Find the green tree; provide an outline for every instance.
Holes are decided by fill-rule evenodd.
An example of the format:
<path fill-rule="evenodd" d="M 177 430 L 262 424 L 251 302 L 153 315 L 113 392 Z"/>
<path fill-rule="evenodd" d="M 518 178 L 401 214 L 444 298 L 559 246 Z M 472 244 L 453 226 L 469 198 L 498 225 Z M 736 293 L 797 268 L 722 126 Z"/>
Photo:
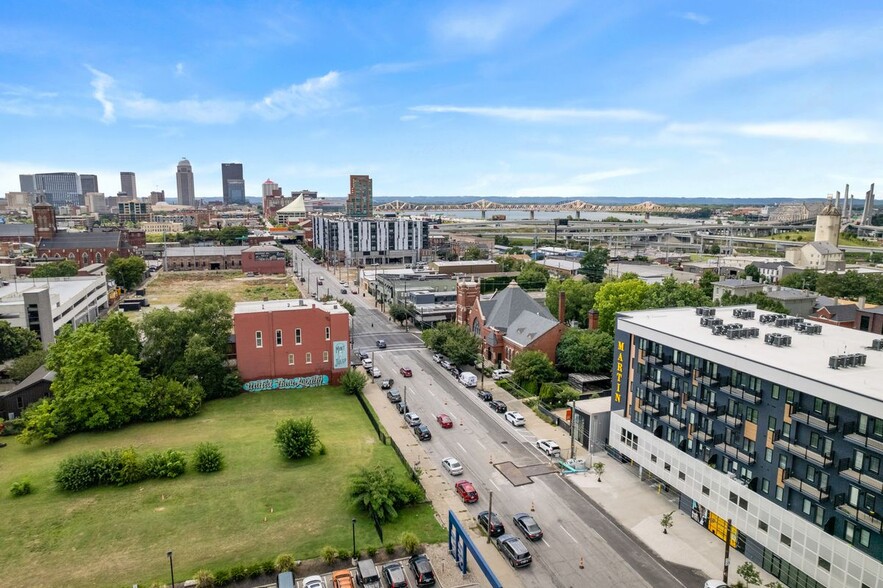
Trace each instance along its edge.
<path fill-rule="evenodd" d="M 107 275 L 120 287 L 127 291 L 133 289 L 143 281 L 147 268 L 145 260 L 138 256 L 120 257 L 113 254 L 109 259 L 107 265 Z"/>
<path fill-rule="evenodd" d="M 526 290 L 542 290 L 547 284 L 549 277 L 549 271 L 535 262 L 530 262 L 524 265 L 516 280 L 519 286 Z"/>
<path fill-rule="evenodd" d="M 560 365 L 571 372 L 609 373 L 612 365 L 613 349 L 613 336 L 603 331 L 590 331 L 578 329 L 569 329 L 562 337 L 557 348 L 557 359 Z"/>
<path fill-rule="evenodd" d="M 746 584 L 753 585 L 761 585 L 761 577 L 759 572 L 752 562 L 745 562 L 737 568 L 736 573 L 740 576 Z"/>
<path fill-rule="evenodd" d="M 249 229 L 243 226 L 228 226 L 220 229 L 217 234 L 217 240 L 222 245 L 241 245 L 242 243 L 248 235 Z"/>
<path fill-rule="evenodd" d="M 291 418 L 278 423 L 275 430 L 275 444 L 287 459 L 293 460 L 311 456 L 320 444 L 317 430 L 313 424 L 311 418 L 303 418 L 297 419 Z"/>
<path fill-rule="evenodd" d="M 643 308 L 662 308 L 692 306 L 706 306 L 711 304 L 711 298 L 705 295 L 704 291 L 689 283 L 679 283 L 673 276 L 668 276 L 661 282 L 651 285 L 646 292 Z"/>
<path fill-rule="evenodd" d="M 709 253 L 713 255 L 719 255 L 721 251 L 720 246 L 717 244 L 712 244 L 709 249 Z"/>
<path fill-rule="evenodd" d="M 782 303 L 777 300 L 772 299 L 763 293 L 758 292 L 745 296 L 735 296 L 728 292 L 724 292 L 721 297 L 720 306 L 746 305 L 751 304 L 757 305 L 758 309 L 776 313 L 787 314 L 788 310 Z"/>
<path fill-rule="evenodd" d="M 145 421 L 157 421 L 172 418 L 186 418 L 194 415 L 199 412 L 205 394 L 202 387 L 198 382 L 192 381 L 186 385 L 176 380 L 164 376 L 160 376 L 146 382 L 144 388 L 144 405 L 141 411 L 141 418 Z"/>
<path fill-rule="evenodd" d="M 663 533 L 667 534 L 669 528 L 673 527 L 673 517 L 674 511 L 670 512 L 662 515 L 660 522 L 663 529 Z"/>
<path fill-rule="evenodd" d="M 804 289 L 812 291 L 817 291 L 817 283 L 820 275 L 817 270 L 809 269 L 788 274 L 782 277 L 779 282 L 781 286 L 793 288 Z"/>
<path fill-rule="evenodd" d="M 422 336 L 424 342 L 428 348 L 446 355 L 453 363 L 458 364 L 472 363 L 477 358 L 481 343 L 480 339 L 473 334 L 466 326 L 453 323 L 441 323 L 434 327 L 423 331 Z"/>
<path fill-rule="evenodd" d="M 182 358 L 191 334 L 191 325 L 186 312 L 172 310 L 168 308 L 162 308 L 148 312 L 144 315 L 139 325 L 142 343 L 142 368 L 146 375 L 171 374 L 174 366 Z"/>
<path fill-rule="evenodd" d="M 494 235 L 494 245 L 508 246 L 510 245 L 510 241 L 507 235 Z"/>
<path fill-rule="evenodd" d="M 394 520 L 398 515 L 397 507 L 405 503 L 407 499 L 403 483 L 398 479 L 390 468 L 386 466 L 377 465 L 372 468 L 361 468 L 352 480 L 349 489 L 349 494 L 355 505 L 366 512 L 372 517 L 382 522 Z"/>
<path fill-rule="evenodd" d="M 347 310 L 351 316 L 356 314 L 356 307 L 351 302 L 343 300 L 338 299 L 338 303 L 342 306 L 341 307 Z"/>
<path fill-rule="evenodd" d="M 191 333 L 199 333 L 205 336 L 210 346 L 220 353 L 226 353 L 229 337 L 232 330 L 233 322 L 232 315 L 235 302 L 226 294 L 221 292 L 199 291 L 186 297 L 180 306 L 190 311 Z"/>
<path fill-rule="evenodd" d="M 367 376 L 362 372 L 354 369 L 350 369 L 340 378 L 340 384 L 347 394 L 355 394 L 362 391 L 367 382 Z"/>
<path fill-rule="evenodd" d="M 515 382 L 522 386 L 530 382 L 534 382 L 540 384 L 557 380 L 558 374 L 552 362 L 543 352 L 537 351 L 529 350 L 518 353 L 512 360 L 510 364 Z"/>
<path fill-rule="evenodd" d="M 581 273 L 585 275 L 590 282 L 603 282 L 606 267 L 609 259 L 609 251 L 603 247 L 597 246 L 588 250 L 583 257 L 581 263 Z"/>
<path fill-rule="evenodd" d="M 588 318 L 588 312 L 593 308 L 596 293 L 600 288 L 600 284 L 589 282 L 585 280 L 579 280 L 568 278 L 562 281 L 552 280 L 547 283 L 546 288 L 545 304 L 553 316 L 558 317 L 558 305 L 559 295 L 561 291 L 565 292 L 565 321 L 575 321 L 581 326 L 587 326 Z"/>
<path fill-rule="evenodd" d="M 753 264 L 748 264 L 741 273 L 741 276 L 746 279 L 750 279 L 756 282 L 760 283 L 764 281 L 764 279 L 759 269 Z"/>
<path fill-rule="evenodd" d="M 0 320 L 0 362 L 20 357 L 31 352 L 41 349 L 41 345 L 40 340 L 36 333 L 27 329 L 12 326 L 6 320 Z"/>
<path fill-rule="evenodd" d="M 470 245 L 466 250 L 463 255 L 463 259 L 472 261 L 477 260 L 485 259 L 487 257 L 478 246 L 474 245 Z"/>
<path fill-rule="evenodd" d="M 182 381 L 187 381 L 193 378 L 200 384 L 206 395 L 210 399 L 229 397 L 239 392 L 238 384 L 233 391 L 227 387 L 231 384 L 226 380 L 229 373 L 225 365 L 224 356 L 209 345 L 206 338 L 197 333 L 190 337 L 180 362 L 176 364 L 170 374 Z"/>
<path fill-rule="evenodd" d="M 394 302 L 389 305 L 388 312 L 391 318 L 395 321 L 404 324 L 404 321 L 411 317 L 408 306 L 404 304 Z"/>
<path fill-rule="evenodd" d="M 496 258 L 498 264 L 501 272 L 520 272 L 525 264 L 524 261 L 510 255 L 504 255 Z"/>
<path fill-rule="evenodd" d="M 17 382 L 21 382 L 29 376 L 41 366 L 45 361 L 47 351 L 40 349 L 16 358 L 8 370 L 8 374 L 11 379 Z"/>
<path fill-rule="evenodd" d="M 68 277 L 76 276 L 78 272 L 78 266 L 73 260 L 63 260 L 59 261 L 42 263 L 36 266 L 29 276 L 35 278 Z"/>
<path fill-rule="evenodd" d="M 97 324 L 99 331 L 107 335 L 111 343 L 111 353 L 116 354 L 120 354 L 125 353 L 135 358 L 140 358 L 141 346 L 141 342 L 136 327 L 124 312 L 115 312 L 100 320 Z"/>
<path fill-rule="evenodd" d="M 699 280 L 699 287 L 702 291 L 704 295 L 710 299 L 713 295 L 714 283 L 716 283 L 720 280 L 720 276 L 712 270 L 705 270 Z"/>
<path fill-rule="evenodd" d="M 624 275 L 620 280 L 607 282 L 602 285 L 595 297 L 595 308 L 599 314 L 599 329 L 612 334 L 615 327 L 616 313 L 624 311 L 640 309 L 644 307 L 645 300 L 649 287 L 646 283 L 635 277 Z"/>

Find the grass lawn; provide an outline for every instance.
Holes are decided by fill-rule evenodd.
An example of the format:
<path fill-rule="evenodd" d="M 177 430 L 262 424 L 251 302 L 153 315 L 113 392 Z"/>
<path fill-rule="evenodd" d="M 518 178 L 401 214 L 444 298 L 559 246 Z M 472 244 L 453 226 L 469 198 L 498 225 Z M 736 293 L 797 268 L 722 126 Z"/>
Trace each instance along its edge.
<path fill-rule="evenodd" d="M 814 231 L 792 231 L 773 235 L 769 238 L 777 240 L 808 243 L 812 241 L 815 235 Z M 841 233 L 839 241 L 841 245 L 847 245 L 869 247 L 879 247 L 879 243 L 871 238 L 871 240 L 863 239 L 847 233 Z"/>
<path fill-rule="evenodd" d="M 380 444 L 357 399 L 332 387 L 306 390 L 265 392 L 210 402 L 193 419 L 134 425 L 120 431 L 78 435 L 49 446 L 25 446 L 7 437 L 8 446 L 0 450 L 0 498 L 4 531 L 0 536 L 0 567 L 3 586 L 130 586 L 136 582 L 143 586 L 168 577 L 167 550 L 173 550 L 177 581 L 191 577 L 198 568 L 222 569 L 259 562 L 288 551 L 300 560 L 317 556 L 324 545 L 351 550 L 351 518 L 357 518 L 357 548 L 381 545 L 370 520 L 351 506 L 345 492 L 351 475 L 362 465 L 387 464 L 404 477 L 406 471 L 391 447 Z M 190 450 L 205 440 L 220 444 L 227 464 L 221 473 L 202 475 L 191 470 L 176 480 L 150 481 L 120 488 L 98 488 L 75 494 L 57 492 L 51 478 L 60 459 L 79 451 L 131 446 L 142 452 L 170 449 Z M 276 421 L 290 417 L 312 416 L 328 454 L 296 462 L 285 461 L 272 443 Z M 440 542 L 445 536 L 428 504 L 403 510 L 396 521 L 384 526 L 384 539 L 395 542 L 403 531 L 413 531 L 424 543 Z M 26 475 L 35 487 L 33 495 L 13 499 L 8 490 L 12 482 Z"/>

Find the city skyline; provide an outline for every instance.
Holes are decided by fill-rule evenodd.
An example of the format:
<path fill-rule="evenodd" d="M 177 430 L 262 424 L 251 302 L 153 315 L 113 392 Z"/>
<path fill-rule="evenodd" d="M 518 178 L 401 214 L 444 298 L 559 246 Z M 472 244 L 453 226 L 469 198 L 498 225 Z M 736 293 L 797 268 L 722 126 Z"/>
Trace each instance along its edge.
<path fill-rule="evenodd" d="M 169 1 L 148 5 L 124 2 L 100 9 L 60 4 L 51 12 L 23 3 L 5 6 L 0 66 L 0 123 L 14 140 L 0 146 L 0 190 L 17 191 L 20 175 L 75 169 L 99 176 L 105 185 L 122 170 L 135 171 L 144 191 L 175 193 L 176 162 L 186 153 L 192 161 L 197 198 L 221 198 L 217 169 L 222 162 L 242 161 L 249 197 L 260 197 L 258 186 L 271 177 L 286 192 L 308 188 L 330 197 L 346 197 L 351 174 L 367 174 L 376 180 L 375 196 L 723 197 L 820 198 L 846 184 L 866 185 L 878 179 L 881 127 L 876 95 L 881 83 L 875 73 L 881 49 L 875 41 L 883 22 L 883 9 L 871 2 L 851 2 L 849 10 L 819 2 L 802 3 L 800 11 L 760 2 L 716 7 L 677 2 L 595 4 L 560 2 L 454 3 L 441 6 L 382 5 L 365 9 L 340 2 L 317 6 L 219 3 L 190 10 Z M 36 35 L 45 41 L 38 45 L 26 41 Z"/>

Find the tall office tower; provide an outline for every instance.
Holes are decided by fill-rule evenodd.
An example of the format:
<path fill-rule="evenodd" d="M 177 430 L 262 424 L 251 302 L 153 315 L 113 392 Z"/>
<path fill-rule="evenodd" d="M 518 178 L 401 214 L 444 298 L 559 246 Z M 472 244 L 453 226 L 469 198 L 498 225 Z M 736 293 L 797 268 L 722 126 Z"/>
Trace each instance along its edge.
<path fill-rule="evenodd" d="M 81 187 L 83 195 L 90 193 L 95 193 L 99 192 L 98 186 L 97 175 L 87 174 L 81 174 L 80 177 Z"/>
<path fill-rule="evenodd" d="M 241 163 L 221 163 L 222 178 L 223 200 L 224 204 L 245 204 L 245 192 L 243 174 L 243 167 Z"/>
<path fill-rule="evenodd" d="M 121 184 L 121 192 L 125 192 L 131 200 L 137 199 L 137 193 L 135 176 L 135 172 L 120 172 Z"/>
<path fill-rule="evenodd" d="M 177 186 L 177 204 L 187 206 L 195 206 L 195 190 L 192 166 L 188 160 L 185 158 L 178 163 L 176 176 Z"/>
<path fill-rule="evenodd" d="M 160 191 L 151 191 L 148 200 L 149 204 L 153 205 L 159 202 L 165 202 L 165 197 L 164 190 Z"/>
<path fill-rule="evenodd" d="M 274 191 L 278 189 L 279 185 L 268 178 L 262 185 L 262 197 L 269 197 L 273 195 Z"/>
<path fill-rule="evenodd" d="M 20 184 L 20 191 L 23 192 L 33 193 L 36 191 L 35 182 L 35 178 L 33 174 L 19 174 Z"/>
<path fill-rule="evenodd" d="M 366 175 L 350 175 L 350 192 L 347 199 L 346 210 L 348 216 L 353 217 L 369 217 L 373 216 L 373 183 L 371 178 Z"/>
<path fill-rule="evenodd" d="M 53 173 L 34 174 L 35 191 L 42 194 L 44 202 L 56 206 L 67 204 L 83 205 L 83 194 L 78 174 L 71 172 L 57 172 Z"/>
<path fill-rule="evenodd" d="M 89 192 L 85 194 L 85 205 L 87 210 L 91 213 L 104 213 L 108 212 L 105 196 L 103 193 L 97 192 Z"/>

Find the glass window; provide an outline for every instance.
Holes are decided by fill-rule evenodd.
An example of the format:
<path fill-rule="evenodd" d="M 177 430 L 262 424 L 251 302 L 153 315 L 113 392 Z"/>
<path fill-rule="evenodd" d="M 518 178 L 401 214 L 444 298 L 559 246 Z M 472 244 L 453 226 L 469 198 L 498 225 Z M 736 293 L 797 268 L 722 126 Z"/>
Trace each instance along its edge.
<path fill-rule="evenodd" d="M 702 486 L 702 493 L 705 495 L 710 495 L 710 489 L 706 486 Z"/>
<path fill-rule="evenodd" d="M 295 328 L 295 344 L 297 345 L 301 345 L 302 343 L 301 329 L 297 328 L 296 330 Z"/>
<path fill-rule="evenodd" d="M 769 494 L 769 491 L 770 483 L 768 479 L 763 479 L 761 485 L 762 492 L 765 494 Z"/>
<path fill-rule="evenodd" d="M 787 546 L 791 546 L 791 540 L 789 536 L 782 534 L 780 536 L 781 543 L 782 543 Z"/>
<path fill-rule="evenodd" d="M 862 451 L 858 450 L 854 450 L 853 459 L 854 466 L 853 469 L 860 472 L 863 468 L 865 455 Z"/>
<path fill-rule="evenodd" d="M 868 470 L 873 473 L 878 474 L 880 473 L 880 458 L 873 456 L 869 457 Z"/>
<path fill-rule="evenodd" d="M 312 357 L 310 352 L 307 352 L 305 355 L 305 363 L 307 364 L 311 364 L 312 362 Z"/>
<path fill-rule="evenodd" d="M 770 448 L 766 448 L 765 451 L 765 458 L 768 463 L 772 463 L 773 459 L 773 450 Z"/>
<path fill-rule="evenodd" d="M 762 531 L 766 532 L 768 529 L 768 524 L 762 520 L 758 522 L 758 528 Z"/>
<path fill-rule="evenodd" d="M 325 340 L 328 341 L 331 339 L 331 331 L 330 327 L 325 326 Z"/>
<path fill-rule="evenodd" d="M 869 547 L 870 538 L 870 534 L 868 530 L 864 529 L 860 529 L 859 534 L 859 541 L 861 545 L 865 547 Z"/>
<path fill-rule="evenodd" d="M 791 423 L 783 423 L 782 432 L 782 437 L 788 439 L 790 438 L 791 432 Z"/>
<path fill-rule="evenodd" d="M 855 525 L 852 523 L 847 521 L 845 527 L 844 537 L 847 542 L 852 543 L 854 542 L 854 537 Z"/>
<path fill-rule="evenodd" d="M 809 515 L 811 514 L 812 508 L 812 504 L 810 500 L 808 499 L 804 499 L 803 502 L 802 509 L 804 514 Z"/>
<path fill-rule="evenodd" d="M 830 571 L 830 563 L 826 560 L 819 556 L 818 561 L 818 566 L 827 571 Z"/>
<path fill-rule="evenodd" d="M 293 366 L 294 364 L 294 354 L 288 354 L 288 365 Z"/>
<path fill-rule="evenodd" d="M 758 413 L 757 409 L 749 406 L 746 410 L 746 417 L 749 422 L 756 423 L 758 418 Z"/>
<path fill-rule="evenodd" d="M 326 363 L 329 361 L 329 352 L 327 351 L 323 351 L 323 362 Z"/>
<path fill-rule="evenodd" d="M 771 395 L 773 399 L 777 399 L 776 400 L 780 398 L 780 386 L 777 384 L 773 384 L 772 387 L 772 391 Z"/>
<path fill-rule="evenodd" d="M 262 343 L 262 332 L 260 331 L 256 331 L 255 334 L 255 347 L 258 348 L 262 348 L 263 344 Z"/>
<path fill-rule="evenodd" d="M 777 423 L 777 419 L 773 416 L 769 416 L 768 419 L 768 429 L 772 431 L 775 431 Z"/>
<path fill-rule="evenodd" d="M 776 491 L 776 498 L 779 502 L 783 500 L 783 487 L 781 487 L 777 486 Z"/>
<path fill-rule="evenodd" d="M 282 346 L 283 344 L 283 336 L 282 331 L 281 329 L 277 329 L 275 333 L 276 346 Z"/>
<path fill-rule="evenodd" d="M 820 398 L 815 398 L 813 402 L 813 412 L 818 414 L 822 414 L 824 406 L 824 401 Z"/>
<path fill-rule="evenodd" d="M 778 467 L 783 469 L 787 468 L 788 458 L 787 454 L 782 453 L 779 457 L 779 463 Z"/>

